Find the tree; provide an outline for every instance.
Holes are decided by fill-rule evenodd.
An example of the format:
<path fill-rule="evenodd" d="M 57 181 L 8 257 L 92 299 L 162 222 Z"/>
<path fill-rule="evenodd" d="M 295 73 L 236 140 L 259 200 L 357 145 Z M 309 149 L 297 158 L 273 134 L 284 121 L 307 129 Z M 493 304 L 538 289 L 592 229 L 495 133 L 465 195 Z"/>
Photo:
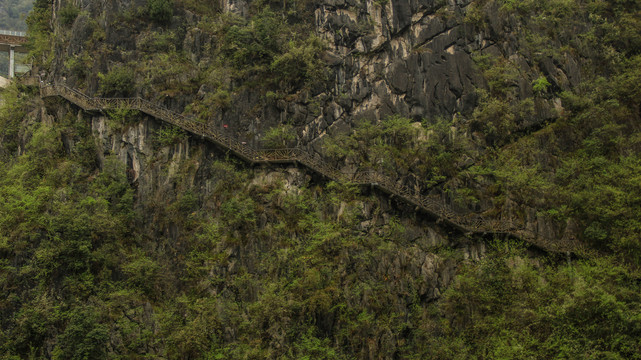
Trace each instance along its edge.
<path fill-rule="evenodd" d="M 173 4 L 172 0 L 147 0 L 147 10 L 150 18 L 154 21 L 158 23 L 166 23 L 170 21 L 173 15 Z"/>

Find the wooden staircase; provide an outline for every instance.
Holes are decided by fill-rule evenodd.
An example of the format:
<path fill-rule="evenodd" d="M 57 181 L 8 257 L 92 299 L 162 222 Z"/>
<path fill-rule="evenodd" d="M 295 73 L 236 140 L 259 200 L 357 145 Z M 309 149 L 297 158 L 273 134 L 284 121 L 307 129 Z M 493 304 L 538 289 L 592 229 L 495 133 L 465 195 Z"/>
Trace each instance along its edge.
<path fill-rule="evenodd" d="M 460 214 L 453 210 L 439 197 L 422 195 L 383 174 L 371 171 L 348 174 L 337 169 L 321 159 L 310 155 L 301 148 L 277 149 L 256 149 L 228 135 L 213 127 L 198 121 L 194 118 L 179 114 L 141 98 L 102 98 L 90 97 L 76 89 L 59 84 L 46 84 L 40 82 L 41 97 L 59 96 L 87 111 L 100 111 L 117 108 L 125 108 L 134 109 L 176 126 L 194 135 L 199 136 L 227 149 L 240 158 L 250 163 L 298 163 L 327 178 L 339 182 L 372 186 L 414 207 L 416 211 L 421 210 L 468 235 L 506 235 L 517 238 L 548 252 L 575 252 L 579 246 L 574 242 L 556 242 L 541 238 L 535 233 L 515 224 L 511 220 L 489 219 L 479 214 Z"/>

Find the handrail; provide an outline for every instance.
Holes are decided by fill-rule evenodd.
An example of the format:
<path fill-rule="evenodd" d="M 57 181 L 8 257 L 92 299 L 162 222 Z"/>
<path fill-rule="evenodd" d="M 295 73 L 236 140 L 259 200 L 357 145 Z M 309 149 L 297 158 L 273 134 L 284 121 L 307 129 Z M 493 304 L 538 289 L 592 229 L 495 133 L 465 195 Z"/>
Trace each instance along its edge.
<path fill-rule="evenodd" d="M 346 173 L 317 157 L 313 157 L 301 148 L 257 149 L 213 127 L 199 121 L 194 117 L 180 114 L 141 98 L 101 98 L 91 97 L 76 89 L 60 84 L 46 84 L 40 81 L 41 97 L 60 96 L 86 110 L 103 110 L 115 107 L 125 107 L 140 111 L 216 143 L 248 162 L 252 163 L 289 162 L 298 163 L 325 177 L 338 182 L 346 182 L 377 187 L 383 191 L 431 214 L 468 234 L 507 234 L 523 240 L 548 251 L 559 252 L 573 251 L 578 248 L 577 244 L 564 244 L 545 240 L 522 226 L 517 226 L 510 221 L 501 219 L 487 219 L 477 213 L 462 214 L 453 209 L 437 196 L 426 196 L 402 184 L 386 175 L 373 171 L 362 171 L 351 174 Z"/>
<path fill-rule="evenodd" d="M 0 35 L 5 35 L 22 37 L 26 37 L 26 32 L 17 31 L 5 30 L 0 30 Z"/>

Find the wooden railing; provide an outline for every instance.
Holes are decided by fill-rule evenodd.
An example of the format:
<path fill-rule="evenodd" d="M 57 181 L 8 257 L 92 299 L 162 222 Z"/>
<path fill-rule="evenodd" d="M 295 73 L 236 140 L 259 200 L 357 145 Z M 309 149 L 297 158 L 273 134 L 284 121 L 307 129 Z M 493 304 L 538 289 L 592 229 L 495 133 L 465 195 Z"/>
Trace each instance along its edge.
<path fill-rule="evenodd" d="M 403 185 L 389 176 L 373 171 L 367 171 L 350 174 L 343 172 L 317 157 L 312 156 L 301 148 L 277 149 L 256 149 L 222 132 L 218 129 L 190 117 L 179 114 L 141 98 L 102 98 L 90 97 L 78 90 L 59 84 L 45 84 L 40 81 L 41 97 L 60 96 L 87 111 L 106 110 L 116 108 L 125 108 L 134 109 L 181 128 L 193 134 L 207 139 L 232 152 L 249 163 L 299 163 L 313 171 L 337 182 L 346 182 L 376 187 L 384 192 L 432 215 L 467 234 L 508 234 L 548 251 L 559 252 L 575 251 L 579 248 L 576 242 L 568 243 L 556 242 L 543 238 L 521 226 L 516 226 L 513 222 L 499 219 L 488 219 L 479 214 L 473 213 L 463 214 L 454 210 L 439 197 L 423 195 Z"/>

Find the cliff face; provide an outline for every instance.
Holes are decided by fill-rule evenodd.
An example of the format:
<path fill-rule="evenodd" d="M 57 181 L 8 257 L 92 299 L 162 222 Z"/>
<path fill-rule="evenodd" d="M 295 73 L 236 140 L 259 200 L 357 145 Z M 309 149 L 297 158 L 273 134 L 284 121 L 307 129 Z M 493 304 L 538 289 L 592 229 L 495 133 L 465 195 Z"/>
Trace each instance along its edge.
<path fill-rule="evenodd" d="M 222 163 L 236 162 L 218 148 L 193 137 L 185 137 L 174 145 L 159 147 L 155 138 L 160 124 L 152 119 L 145 119 L 123 131 L 112 131 L 106 117 L 92 117 L 89 121 L 99 149 L 127 165 L 127 173 L 136 191 L 137 213 L 144 214 L 140 224 L 147 246 L 170 246 L 164 252 L 167 259 L 163 261 L 176 279 L 161 286 L 160 291 L 180 294 L 182 286 L 172 282 L 185 275 L 198 283 L 199 299 L 216 298 L 215 315 L 221 326 L 210 324 L 207 331 L 215 331 L 222 341 L 235 347 L 246 337 L 260 334 L 264 355 L 290 353 L 292 339 L 301 338 L 290 330 L 299 328 L 301 323 L 313 323 L 317 332 L 333 337 L 354 356 L 362 358 L 393 358 L 406 341 L 402 335 L 387 327 L 369 323 L 359 330 L 353 329 L 356 312 L 386 313 L 395 324 L 415 306 L 424 306 L 437 300 L 450 285 L 462 263 L 477 262 L 486 254 L 484 241 L 471 240 L 420 215 L 408 216 L 411 210 L 381 194 L 357 196 L 353 189 L 335 189 L 320 177 L 310 176 L 306 169 L 270 167 L 246 168 L 237 162 L 240 171 Z M 207 253 L 197 274 L 188 275 L 182 271 L 182 258 L 195 249 L 194 238 L 206 239 Z M 263 304 L 275 295 L 275 309 L 230 311 L 232 303 Z M 156 304 L 149 306 L 149 319 L 141 315 L 139 320 L 145 328 L 164 327 L 155 319 L 160 309 Z M 199 228 L 200 217 L 214 217 L 217 230 Z M 256 323 L 255 333 L 239 323 L 237 316 L 247 316 L 250 323 Z M 346 331 L 363 331 L 352 340 L 340 334 Z M 150 352 L 161 354 L 177 350 L 160 347 Z M 201 342 L 211 342 L 210 335 L 203 334 Z M 177 206 L 185 208 L 179 213 L 169 210 Z M 244 284 L 236 284 L 243 277 L 250 277 Z M 307 351 L 301 349 L 292 353 L 302 355 Z M 372 341 L 363 342 L 365 336 Z"/>
<path fill-rule="evenodd" d="M 322 359 L 632 357 L 640 352 L 637 214 L 638 140 L 633 135 L 639 115 L 636 33 L 614 26 L 618 22 L 637 30 L 638 0 L 624 9 L 609 2 L 537 1 L 320 0 L 316 1 L 225 0 L 204 2 L 184 0 L 37 1 L 30 22 L 33 52 L 46 82 L 62 82 L 96 97 L 141 97 L 219 128 L 254 146 L 299 146 L 347 171 L 374 169 L 423 194 L 431 193 L 462 214 L 474 212 L 515 224 L 551 241 L 579 240 L 593 251 L 542 257 L 515 239 L 492 239 L 465 233 L 373 188 L 334 183 L 301 167 L 280 164 L 249 166 L 223 148 L 125 106 L 85 111 L 59 97 L 38 98 L 38 88 L 19 84 L 4 91 L 0 123 L 0 206 L 0 355 L 10 358 L 231 358 L 317 358 Z"/>
<path fill-rule="evenodd" d="M 9 297 L 2 300 L 4 314 L 16 314 L 20 322 L 3 315 L 2 352 L 19 355 L 31 348 L 41 357 L 88 355 L 93 357 L 146 355 L 183 358 L 209 356 L 297 357 L 312 354 L 346 357 L 390 358 L 406 352 L 407 338 L 390 324 L 416 323 L 452 283 L 460 264 L 478 262 L 486 252 L 486 243 L 470 239 L 419 214 L 408 217 L 409 209 L 385 196 L 326 181 L 299 168 L 272 166 L 249 168 L 214 145 L 171 129 L 157 120 L 137 114 L 124 121 L 116 116 L 88 113 L 54 97 L 42 100 L 25 96 L 21 99 L 10 98 L 12 109 L 38 109 L 15 121 L 37 130 L 18 134 L 14 150 L 21 154 L 15 163 L 8 162 L 2 185 L 24 175 L 13 189 L 2 188 L 7 200 L 2 207 L 7 241 L 20 247 L 2 247 L 2 255 L 15 261 L 7 271 Z M 23 204 L 28 214 L 5 211 L 23 202 L 32 190 L 42 196 L 36 203 Z M 247 352 L 245 340 L 260 341 L 259 348 Z M 52 292 L 61 306 L 53 304 L 44 292 Z M 33 322 L 49 324 L 41 330 L 32 329 Z M 31 230 L 34 242 L 21 242 Z M 34 166 L 33 172 L 21 173 L 22 166 Z M 8 231 L 12 224 L 22 224 L 19 231 Z M 380 315 L 388 319 L 383 326 L 377 322 Z M 32 314 L 20 313 L 39 304 Z M 83 286 L 74 282 L 88 275 Z M 42 292 L 33 288 L 37 282 L 43 285 Z M 300 341 L 316 345 L 291 345 Z"/>
<path fill-rule="evenodd" d="M 447 137 L 464 150 L 460 159 L 453 159 L 447 174 L 422 173 L 410 168 L 393 173 L 401 183 L 425 193 L 441 194 L 443 201 L 465 213 L 475 210 L 502 212 L 504 221 L 511 221 L 549 240 L 558 237 L 574 237 L 573 229 L 535 214 L 537 210 L 509 199 L 507 205 L 489 201 L 483 185 L 459 179 L 449 180 L 444 188 L 431 189 L 431 185 L 468 167 L 485 154 L 486 148 L 503 144 L 556 118 L 564 111 L 558 94 L 574 89 L 582 80 L 576 56 L 569 52 L 558 55 L 541 53 L 519 37 L 541 25 L 513 14 L 493 16 L 502 12 L 499 3 L 419 1 L 415 2 L 381 1 L 337 1 L 282 4 L 280 10 L 294 15 L 282 19 L 262 10 L 264 4 L 245 1 L 223 1 L 204 6 L 211 14 L 183 4 L 162 21 L 132 23 L 130 17 L 150 11 L 144 2 L 75 3 L 79 14 L 58 28 L 61 40 L 56 47 L 57 56 L 50 76 L 85 90 L 88 94 L 139 95 L 178 112 L 193 114 L 216 126 L 227 125 L 226 131 L 255 146 L 274 146 L 264 141 L 266 132 L 286 124 L 293 127 L 285 142 L 286 146 L 302 146 L 321 157 L 327 158 L 326 138 L 350 133 L 362 120 L 380 122 L 393 115 L 429 124 L 439 121 L 452 129 Z M 462 186 L 481 193 L 480 202 L 472 205 L 452 195 Z M 116 82 L 119 71 L 131 81 L 124 93 L 107 89 L 104 83 Z M 73 5 L 61 2 L 54 3 L 54 17 L 58 18 Z M 364 166 L 348 157 L 337 164 L 347 170 Z M 322 47 L 305 35 L 291 35 L 305 30 L 321 41 Z M 262 36 L 274 37 L 275 43 L 258 43 Z M 562 39 L 550 39 L 546 46 L 560 46 Z M 532 90 L 536 81 L 546 84 L 544 90 Z"/>
<path fill-rule="evenodd" d="M 338 118 L 319 119 L 318 129 L 314 137 L 327 130 L 322 122 L 332 125 L 336 119 L 348 123 L 354 118 L 369 117 L 381 119 L 394 114 L 411 117 L 419 121 L 423 119 L 462 113 L 470 114 L 477 104 L 477 89 L 486 87 L 485 81 L 471 58 L 471 53 L 481 47 L 471 25 L 462 23 L 461 19 L 466 4 L 447 5 L 437 2 L 367 2 L 326 2 L 316 11 L 317 23 L 322 35 L 332 46 L 333 55 L 342 60 L 336 66 L 335 90 L 349 99 L 343 103 L 343 114 Z"/>
<path fill-rule="evenodd" d="M 485 55 L 507 59 L 517 67 L 519 74 L 507 87 L 515 87 L 517 99 L 533 98 L 532 82 L 542 75 L 558 90 L 568 90 L 580 83 L 581 77 L 576 60 L 569 55 L 564 59 L 534 59 L 516 38 L 520 27 L 528 27 L 512 16 L 492 17 L 493 21 L 481 29 L 467 16 L 470 2 L 447 3 L 435 1 L 399 2 L 395 1 L 330 1 L 321 3 L 305 2 L 297 20 L 313 24 L 312 29 L 328 48 L 320 55 L 330 76 L 323 85 L 305 89 L 293 97 L 283 97 L 275 102 L 266 101 L 262 87 L 245 89 L 241 79 L 218 79 L 232 95 L 232 104 L 222 109 L 211 121 L 221 121 L 223 117 L 243 131 L 252 126 L 260 133 L 277 121 L 286 121 L 296 125 L 302 143 L 315 142 L 332 127 L 350 126 L 355 119 L 362 118 L 381 120 L 391 115 L 402 115 L 419 121 L 439 117 L 469 119 L 479 102 L 479 90 L 489 90 L 487 80 L 474 59 Z M 126 16 L 144 8 L 143 2 L 109 2 L 103 3 L 78 4 L 83 11 L 68 29 L 60 28 L 63 39 L 55 68 L 58 77 L 65 76 L 72 85 L 81 79 L 63 62 L 80 54 L 89 46 L 105 55 L 83 65 L 90 66 L 92 74 L 87 79 L 90 93 L 98 91 L 97 72 L 107 73 L 116 64 L 134 62 L 132 66 L 139 69 L 154 50 L 162 52 L 173 49 L 185 54 L 169 60 L 178 62 L 181 72 L 166 74 L 175 78 L 162 80 L 182 84 L 200 92 L 165 93 L 165 102 L 179 110 L 218 85 L 198 77 L 203 75 L 196 69 L 211 66 L 217 48 L 226 45 L 217 32 L 203 28 L 203 16 L 185 8 L 177 8 L 170 22 L 160 25 L 122 23 Z M 255 13 L 260 5 L 243 1 L 206 5 L 251 20 L 250 9 Z M 520 125 L 526 127 L 555 116 L 555 99 L 537 99 L 535 115 Z M 138 78 L 137 93 L 154 96 L 165 84 L 152 88 L 142 83 L 145 79 Z M 66 5 L 59 1 L 54 4 L 54 12 L 60 12 Z M 488 13 L 499 13 L 498 4 L 483 10 Z M 98 44 L 91 41 L 92 34 L 105 41 Z M 256 101 L 264 108 L 256 110 Z M 164 34 L 164 43 L 157 37 Z M 96 20 L 101 29 L 94 28 Z"/>

